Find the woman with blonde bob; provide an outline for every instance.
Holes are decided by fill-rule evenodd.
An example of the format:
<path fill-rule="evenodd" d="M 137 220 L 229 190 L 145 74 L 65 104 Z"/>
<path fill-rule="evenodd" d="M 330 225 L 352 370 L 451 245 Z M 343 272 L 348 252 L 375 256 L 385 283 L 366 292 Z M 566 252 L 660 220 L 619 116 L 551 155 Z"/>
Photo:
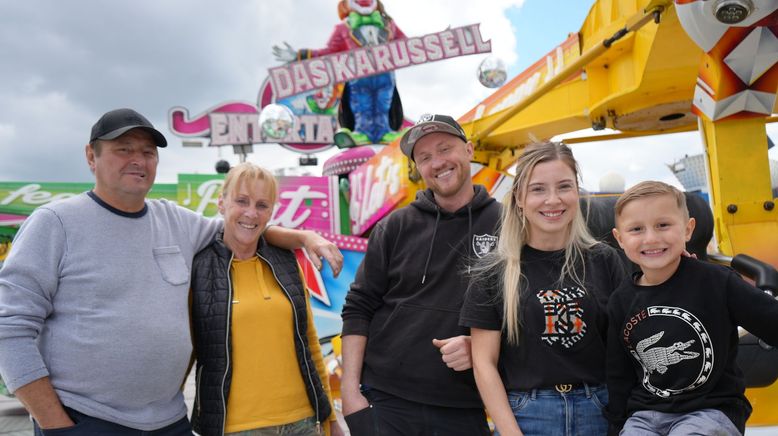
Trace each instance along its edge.
<path fill-rule="evenodd" d="M 203 436 L 224 435 L 258 436 L 284 434 L 307 436 L 325 434 L 342 435 L 331 406 L 328 382 L 306 288 L 293 252 L 268 244 L 262 235 L 271 217 L 277 195 L 277 182 L 270 172 L 251 163 L 242 163 L 229 170 L 217 206 L 224 219 L 224 232 L 194 258 L 192 285 L 192 320 L 196 366 L 197 389 L 192 419 L 194 429 Z"/>
<path fill-rule="evenodd" d="M 606 307 L 609 296 L 626 274 L 615 249 L 597 241 L 589 234 L 579 206 L 579 169 L 571 151 L 565 144 L 548 142 L 529 146 L 517 161 L 516 174 L 511 192 L 504 199 L 498 247 L 478 265 L 462 309 L 460 324 L 471 328 L 474 374 L 480 394 L 501 435 L 605 435 L 609 426 L 602 412 L 607 401 L 605 382 Z"/>

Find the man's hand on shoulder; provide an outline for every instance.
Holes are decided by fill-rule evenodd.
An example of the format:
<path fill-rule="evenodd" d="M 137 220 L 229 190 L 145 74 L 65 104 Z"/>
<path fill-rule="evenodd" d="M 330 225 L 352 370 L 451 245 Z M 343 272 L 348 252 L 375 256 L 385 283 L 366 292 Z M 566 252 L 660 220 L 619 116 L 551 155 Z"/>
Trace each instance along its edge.
<path fill-rule="evenodd" d="M 334 278 L 338 276 L 343 266 L 343 255 L 335 244 L 316 233 L 312 231 L 305 231 L 304 242 L 304 248 L 315 267 L 320 270 L 323 266 L 322 260 L 326 260 L 332 270 Z"/>
<path fill-rule="evenodd" d="M 472 368 L 471 337 L 466 335 L 459 336 L 443 339 L 433 339 L 432 344 L 440 350 L 443 362 L 450 368 L 456 371 L 464 371 Z"/>
<path fill-rule="evenodd" d="M 275 225 L 271 225 L 265 231 L 264 235 L 266 239 L 270 244 L 286 249 L 291 250 L 303 248 L 311 261 L 316 268 L 320 270 L 323 265 L 323 260 L 326 260 L 329 264 L 335 277 L 339 275 L 343 265 L 343 257 L 336 245 L 314 231 L 306 230 L 289 229 Z"/>

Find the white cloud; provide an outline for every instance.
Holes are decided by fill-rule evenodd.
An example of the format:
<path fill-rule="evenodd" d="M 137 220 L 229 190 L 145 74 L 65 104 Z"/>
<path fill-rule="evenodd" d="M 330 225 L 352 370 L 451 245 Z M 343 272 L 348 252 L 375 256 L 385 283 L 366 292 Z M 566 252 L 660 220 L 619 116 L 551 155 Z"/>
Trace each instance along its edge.
<path fill-rule="evenodd" d="M 170 107 L 183 106 L 195 114 L 226 100 L 254 101 L 267 69 L 278 64 L 271 56 L 271 46 L 287 41 L 296 48 L 322 48 L 338 19 L 335 1 L 302 0 L 290 2 L 251 0 L 232 2 L 172 0 L 158 1 L 41 0 L 34 2 L 6 2 L 0 15 L 0 50 L 9 61 L 0 70 L 0 154 L 0 180 L 49 181 L 92 181 L 92 176 L 85 165 L 83 151 L 92 124 L 103 112 L 118 107 L 134 107 L 147 116 L 169 138 L 170 146 L 162 151 L 158 181 L 175 182 L 178 173 L 213 173 L 216 160 L 224 158 L 234 164 L 239 160 L 230 148 L 184 148 L 167 127 L 167 113 Z M 627 186 L 652 177 L 678 184 L 666 166 L 685 155 L 702 152 L 699 134 L 691 133 L 572 145 L 581 165 L 586 189 L 597 190 L 600 178 L 610 171 L 624 175 Z M 483 36 L 491 40 L 493 53 L 515 67 L 520 46 L 505 12 L 523 8 L 524 0 L 490 0 L 487 8 L 480 2 L 432 0 L 414 2 L 385 0 L 386 9 L 407 35 L 414 36 L 479 22 Z M 474 55 L 397 70 L 396 75 L 407 118 L 414 119 L 426 112 L 447 113 L 459 117 L 491 93 L 476 81 L 476 69 L 486 55 Z M 248 160 L 273 168 L 295 166 L 300 155 L 273 145 L 257 145 Z M 318 155 L 320 164 L 339 150 L 333 149 Z M 778 126 L 768 126 L 768 131 L 778 139 Z M 525 46 L 537 41 L 520 41 Z"/>
<path fill-rule="evenodd" d="M 492 91 L 480 85 L 476 78 L 478 65 L 486 57 L 482 55 L 475 55 L 404 69 L 397 72 L 397 81 L 406 111 L 406 116 L 413 120 L 423 113 L 446 113 L 457 117 L 465 113 L 489 95 Z M 449 26 L 454 27 L 477 23 L 481 23 L 480 30 L 485 40 L 491 40 L 493 54 L 503 59 L 509 66 L 516 62 L 516 41 L 510 21 L 506 18 L 505 11 L 511 8 L 519 8 L 524 4 L 523 0 L 508 0 L 490 1 L 489 8 L 472 1 L 454 2 L 439 0 L 432 0 L 421 2 L 399 2 L 389 11 L 407 35 L 419 35 L 443 30 Z M 425 17 L 424 21 L 417 18 Z"/>
<path fill-rule="evenodd" d="M 15 126 L 10 124 L 0 124 L 0 144 L 6 143 L 10 144 L 10 140 L 11 142 L 15 136 Z"/>
<path fill-rule="evenodd" d="M 651 179 L 664 181 L 680 188 L 683 188 L 666 166 L 687 155 L 697 154 L 703 151 L 697 133 L 682 133 L 677 134 L 652 136 L 577 144 L 570 145 L 582 169 L 584 187 L 589 190 L 598 191 L 600 179 L 609 172 L 614 172 L 624 176 L 626 188 L 641 181 Z"/>
<path fill-rule="evenodd" d="M 0 153 L 13 158 L 0 159 L 0 178 L 4 180 L 55 181 L 92 181 L 82 151 L 92 125 L 104 111 L 119 107 L 132 107 L 144 114 L 168 137 L 170 145 L 162 151 L 158 178 L 159 182 L 175 182 L 177 173 L 213 173 L 215 162 L 222 157 L 235 164 L 239 159 L 229 148 L 182 148 L 181 140 L 168 132 L 167 111 L 173 106 L 183 106 L 195 114 L 226 100 L 254 101 L 268 68 L 278 64 L 271 56 L 271 46 L 286 41 L 297 48 L 322 48 L 337 21 L 336 2 L 308 0 L 289 2 L 249 1 L 233 2 L 170 0 L 155 2 L 129 0 L 99 1 L 95 0 L 43 1 L 6 3 L 0 16 L 0 51 L 15 62 L 0 70 L 0 124 L 14 132 L 14 137 L 0 136 Z M 385 0 L 386 9 L 408 36 L 420 35 L 480 21 L 483 35 L 492 39 L 493 50 L 509 63 L 515 61 L 515 38 L 504 10 L 521 7 L 523 0 L 494 0 L 486 7 L 475 2 L 434 0 L 419 2 Z M 397 71 L 397 81 L 407 117 L 413 119 L 426 111 L 462 115 L 490 92 L 475 80 L 477 65 L 486 56 L 475 55 Z M 296 166 L 299 155 L 274 145 L 258 145 L 248 159 L 269 167 Z M 337 152 L 336 148 L 318 155 L 320 164 Z"/>

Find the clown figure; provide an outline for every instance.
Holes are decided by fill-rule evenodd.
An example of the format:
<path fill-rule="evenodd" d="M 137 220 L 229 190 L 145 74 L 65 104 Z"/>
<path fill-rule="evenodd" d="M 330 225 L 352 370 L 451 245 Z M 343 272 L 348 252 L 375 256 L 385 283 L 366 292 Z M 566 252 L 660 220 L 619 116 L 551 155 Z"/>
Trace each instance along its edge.
<path fill-rule="evenodd" d="M 341 101 L 341 109 L 340 122 L 342 127 L 334 137 L 337 145 L 346 147 L 374 143 L 389 143 L 401 135 L 393 129 L 391 120 L 402 120 L 402 110 L 393 72 L 387 72 L 353 80 L 346 83 Z M 383 6 L 379 0 L 341 0 L 338 6 L 339 15 L 342 21 L 336 25 L 325 47 L 320 49 L 306 49 L 294 50 L 290 45 L 285 43 L 285 47 L 274 46 L 273 51 L 276 59 L 287 62 L 297 61 L 357 49 L 361 47 L 382 44 L 395 39 L 406 38 L 389 15 L 385 13 Z M 353 132 L 346 127 L 353 125 Z"/>
<path fill-rule="evenodd" d="M 311 112 L 315 114 L 336 115 L 337 105 L 342 93 L 342 85 L 337 84 L 332 86 L 327 86 L 319 89 L 306 97 L 306 106 Z"/>

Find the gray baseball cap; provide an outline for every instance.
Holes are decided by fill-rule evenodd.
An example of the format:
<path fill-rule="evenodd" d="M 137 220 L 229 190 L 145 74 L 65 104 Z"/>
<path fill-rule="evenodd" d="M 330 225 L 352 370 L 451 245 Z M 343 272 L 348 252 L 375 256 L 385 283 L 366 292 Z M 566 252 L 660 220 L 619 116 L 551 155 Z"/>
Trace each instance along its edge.
<path fill-rule="evenodd" d="M 453 117 L 447 115 L 433 114 L 426 114 L 421 116 L 417 123 L 406 132 L 401 139 L 400 146 L 401 150 L 409 159 L 413 160 L 413 149 L 417 141 L 428 134 L 438 132 L 451 134 L 467 142 L 467 138 L 462 128 Z"/>

